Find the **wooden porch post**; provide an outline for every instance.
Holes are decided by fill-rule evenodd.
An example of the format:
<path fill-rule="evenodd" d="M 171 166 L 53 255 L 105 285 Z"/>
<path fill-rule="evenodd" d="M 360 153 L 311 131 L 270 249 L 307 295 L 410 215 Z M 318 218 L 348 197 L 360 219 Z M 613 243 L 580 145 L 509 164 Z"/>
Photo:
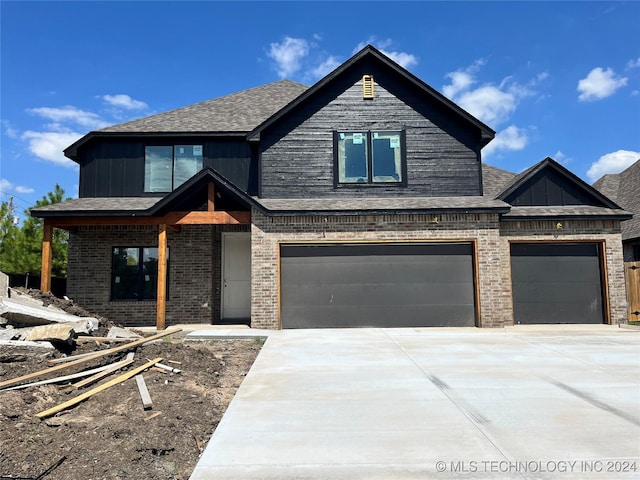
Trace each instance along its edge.
<path fill-rule="evenodd" d="M 157 289 L 157 313 L 156 326 L 157 330 L 164 330 L 165 328 L 166 287 L 166 268 L 167 230 L 167 225 L 164 224 L 159 225 L 158 250 L 158 266 Z"/>
<path fill-rule="evenodd" d="M 208 183 L 208 211 L 211 212 L 215 211 L 215 186 L 213 182 Z"/>
<path fill-rule="evenodd" d="M 51 288 L 52 260 L 52 245 L 53 227 L 48 219 L 44 219 L 44 224 L 41 263 L 41 280 L 40 289 L 44 292 L 50 292 Z"/>

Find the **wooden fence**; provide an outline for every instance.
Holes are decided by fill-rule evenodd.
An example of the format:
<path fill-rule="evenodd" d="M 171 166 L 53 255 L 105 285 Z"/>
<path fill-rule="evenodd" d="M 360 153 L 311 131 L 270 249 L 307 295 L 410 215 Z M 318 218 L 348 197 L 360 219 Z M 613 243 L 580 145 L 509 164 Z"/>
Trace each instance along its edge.
<path fill-rule="evenodd" d="M 634 262 L 625 262 L 625 274 L 627 294 L 628 310 L 628 321 L 630 322 L 635 321 L 636 322 L 640 321 L 640 261 L 636 261 Z"/>

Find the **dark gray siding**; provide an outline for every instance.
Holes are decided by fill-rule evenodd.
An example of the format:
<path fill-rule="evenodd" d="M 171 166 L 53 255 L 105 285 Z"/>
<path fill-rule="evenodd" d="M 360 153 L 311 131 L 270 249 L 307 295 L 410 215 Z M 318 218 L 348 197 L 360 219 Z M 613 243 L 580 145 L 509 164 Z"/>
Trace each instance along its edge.
<path fill-rule="evenodd" d="M 481 195 L 481 181 L 479 155 L 480 134 L 470 125 L 434 104 L 416 88 L 406 84 L 400 84 L 397 77 L 374 66 L 365 70 L 348 73 L 290 112 L 286 116 L 261 134 L 262 150 L 260 162 L 261 180 L 260 193 L 263 198 L 294 197 L 406 195 L 417 196 Z M 363 130 L 402 130 L 406 131 L 407 186 L 340 186 L 334 189 L 334 168 L 333 131 L 357 131 Z M 362 99 L 362 73 L 373 73 L 375 78 L 375 100 Z"/>
<path fill-rule="evenodd" d="M 144 195 L 144 154 L 146 145 L 169 145 L 202 144 L 204 157 L 203 164 L 212 168 L 243 190 L 253 195 L 257 192 L 256 155 L 252 156 L 248 143 L 243 140 L 210 140 L 212 139 L 194 138 L 116 140 L 98 140 L 83 149 L 81 155 L 79 197 L 107 197 L 140 196 Z"/>
<path fill-rule="evenodd" d="M 589 205 L 601 207 L 607 207 L 602 201 L 570 179 L 551 168 L 547 167 L 535 174 L 504 199 L 508 203 L 514 206 L 548 206 L 571 205 Z"/>

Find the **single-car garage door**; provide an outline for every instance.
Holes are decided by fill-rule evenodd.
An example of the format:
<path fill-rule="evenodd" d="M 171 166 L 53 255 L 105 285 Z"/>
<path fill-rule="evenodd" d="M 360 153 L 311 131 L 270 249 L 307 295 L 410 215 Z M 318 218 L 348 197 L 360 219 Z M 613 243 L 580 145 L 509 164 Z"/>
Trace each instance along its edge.
<path fill-rule="evenodd" d="M 532 244 L 512 243 L 511 248 L 511 261 L 514 315 L 515 324 L 582 323 L 603 323 L 603 310 L 600 261 L 600 246 L 596 243 L 580 243 Z"/>
<path fill-rule="evenodd" d="M 393 243 L 389 244 L 337 244 L 281 245 L 281 293 L 280 302 L 282 328 L 355 327 L 475 326 L 475 309 L 473 253 L 472 243 Z"/>

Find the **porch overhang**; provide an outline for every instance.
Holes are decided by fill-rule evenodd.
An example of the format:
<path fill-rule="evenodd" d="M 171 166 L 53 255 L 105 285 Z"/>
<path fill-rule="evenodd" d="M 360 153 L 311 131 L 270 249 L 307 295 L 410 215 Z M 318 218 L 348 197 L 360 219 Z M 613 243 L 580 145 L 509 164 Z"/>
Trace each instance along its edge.
<path fill-rule="evenodd" d="M 174 192 L 163 198 L 121 199 L 79 199 L 33 210 L 33 215 L 44 219 L 41 273 L 41 291 L 48 292 L 51 288 L 52 252 L 52 237 L 55 228 L 72 231 L 84 226 L 154 225 L 158 227 L 158 276 L 156 310 L 156 329 L 161 330 L 165 329 L 167 234 L 168 229 L 179 233 L 183 225 L 251 225 L 251 210 L 217 210 L 218 204 L 237 206 L 247 208 L 247 204 L 239 193 L 228 187 L 209 171 L 205 170 L 191 179 Z M 199 209 L 187 210 L 175 210 L 175 208 L 194 206 Z"/>

